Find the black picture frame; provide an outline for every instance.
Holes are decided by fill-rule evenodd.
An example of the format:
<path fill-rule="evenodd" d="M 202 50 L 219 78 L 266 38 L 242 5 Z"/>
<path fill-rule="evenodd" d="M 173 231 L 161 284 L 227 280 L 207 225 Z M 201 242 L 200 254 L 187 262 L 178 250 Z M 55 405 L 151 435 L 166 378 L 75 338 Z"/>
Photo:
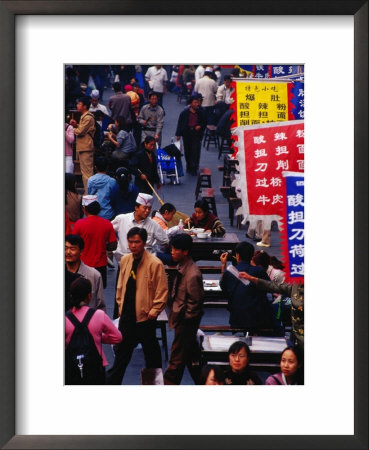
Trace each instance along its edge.
<path fill-rule="evenodd" d="M 1 203 L 4 207 L 0 222 L 0 235 L 2 254 L 0 261 L 0 293 L 0 351 L 0 445 L 7 449 L 93 448 L 148 449 L 244 449 L 308 449 L 312 448 L 331 449 L 368 449 L 368 249 L 368 18 L 368 0 L 252 0 L 235 0 L 230 8 L 228 2 L 211 0 L 188 0 L 184 2 L 132 0 L 32 1 L 17 1 L 0 1 L 0 94 L 4 106 L 1 112 L 0 130 L 2 154 L 2 163 L 0 167 L 0 191 Z M 354 399 L 355 403 L 354 426 L 354 435 L 344 436 L 178 436 L 15 436 L 15 293 L 16 289 L 15 268 L 15 196 L 16 192 L 15 177 L 15 16 L 22 14 L 67 14 L 100 14 L 142 14 L 173 15 L 184 14 L 233 14 L 236 5 L 238 15 L 352 15 L 354 19 L 354 58 L 355 62 L 354 77 L 355 82 L 354 99 L 355 128 L 354 133 L 354 191 L 355 195 L 354 240 L 355 255 L 354 290 L 355 345 L 354 354 Z M 342 263 L 344 271 L 344 254 Z"/>

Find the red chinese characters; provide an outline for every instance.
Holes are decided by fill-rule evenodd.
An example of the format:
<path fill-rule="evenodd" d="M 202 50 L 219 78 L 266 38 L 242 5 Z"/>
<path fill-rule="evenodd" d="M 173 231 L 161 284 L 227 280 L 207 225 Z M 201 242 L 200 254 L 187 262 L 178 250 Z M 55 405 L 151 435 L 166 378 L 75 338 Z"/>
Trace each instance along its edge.
<path fill-rule="evenodd" d="M 249 213 L 253 215 L 283 215 L 286 203 L 283 172 L 304 172 L 304 124 L 300 123 L 291 125 L 279 123 L 244 131 L 244 144 L 247 188 L 249 208 Z"/>

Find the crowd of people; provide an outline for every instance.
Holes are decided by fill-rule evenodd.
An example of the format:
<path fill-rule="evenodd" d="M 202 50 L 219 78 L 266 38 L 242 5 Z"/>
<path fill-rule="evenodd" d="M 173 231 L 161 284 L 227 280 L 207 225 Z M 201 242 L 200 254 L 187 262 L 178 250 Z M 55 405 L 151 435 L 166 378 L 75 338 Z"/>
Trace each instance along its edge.
<path fill-rule="evenodd" d="M 120 167 L 127 167 L 135 177 L 137 185 L 141 184 L 140 191 L 151 193 L 144 177 L 153 185 L 159 183 L 156 168 L 156 158 L 154 149 L 162 144 L 162 131 L 165 124 L 165 112 L 163 101 L 169 83 L 167 72 L 160 64 L 146 68 L 145 74 L 142 65 L 133 69 L 129 66 L 114 67 L 110 66 L 70 66 L 66 69 L 65 103 L 66 117 L 65 129 L 66 151 L 66 167 L 69 174 L 74 172 L 74 158 L 78 158 L 85 190 L 87 194 L 87 179 L 93 175 L 94 165 L 94 155 L 100 154 L 106 157 L 111 175 Z M 202 140 L 207 125 L 217 125 L 218 136 L 229 137 L 231 124 L 229 106 L 233 101 L 230 75 L 224 76 L 224 83 L 220 84 L 221 76 L 219 66 L 207 66 L 199 65 L 195 71 L 194 66 L 173 66 L 171 78 L 173 86 L 169 89 L 184 93 L 188 104 L 179 115 L 175 135 L 178 142 L 182 137 L 187 172 L 195 177 L 198 173 Z M 100 102 L 105 87 L 110 84 L 114 94 L 109 98 L 107 106 Z M 137 75 L 141 74 L 141 85 Z M 75 141 L 75 155 L 72 146 Z M 144 172 L 142 177 L 138 171 Z M 152 173 L 146 174 L 145 169 Z M 172 144 L 168 144 L 163 151 Z"/>
<path fill-rule="evenodd" d="M 180 226 L 171 224 L 177 208 L 171 203 L 164 203 L 158 211 L 152 211 L 154 186 L 160 188 L 155 149 L 161 142 L 162 130 L 165 123 L 164 101 L 166 90 L 181 89 L 188 93 L 188 104 L 179 116 L 176 132 L 177 139 L 183 138 L 187 172 L 192 176 L 198 173 L 202 138 L 206 125 L 219 118 L 227 111 L 232 99 L 231 77 L 224 78 L 224 84 L 220 83 L 220 72 L 216 66 L 173 66 L 171 78 L 162 66 L 155 65 L 140 73 L 144 85 L 140 87 L 136 69 L 129 66 L 101 66 L 99 70 L 86 70 L 83 66 L 67 68 L 66 89 L 66 110 L 68 118 L 65 127 L 66 170 L 65 177 L 65 305 L 66 354 L 65 375 L 66 384 L 122 384 L 127 367 L 138 344 L 142 346 L 146 370 L 162 369 L 161 353 L 156 334 L 157 318 L 166 307 L 169 312 L 168 328 L 175 330 L 168 366 L 163 373 L 163 384 L 180 385 L 186 366 L 195 384 L 262 384 L 260 378 L 249 368 L 250 348 L 241 338 L 229 348 L 229 364 L 224 371 L 217 365 L 201 367 L 198 331 L 204 311 L 204 290 L 202 273 L 191 255 L 193 241 L 191 235 L 182 228 L 201 228 L 218 238 L 227 232 L 218 217 L 209 211 L 209 204 L 205 200 L 195 201 L 193 214 Z M 235 261 L 230 262 L 239 272 L 239 279 L 227 270 L 228 253 L 221 253 L 221 288 L 229 300 L 229 323 L 232 328 L 242 328 L 257 334 L 260 329 L 271 328 L 283 335 L 283 327 L 291 317 L 291 300 L 295 287 L 284 283 L 283 264 L 263 251 L 255 251 L 254 246 L 246 241 L 236 246 Z M 290 346 L 283 351 L 280 364 L 281 372 L 270 376 L 265 384 L 303 384 L 303 317 L 295 316 L 291 324 L 299 347 Z M 107 285 L 107 266 L 115 267 L 114 259 L 118 267 L 115 288 L 114 314 L 107 316 L 104 289 Z M 78 192 L 73 163 L 75 150 L 78 157 L 83 183 L 83 193 Z M 107 363 L 102 344 L 112 344 L 114 348 L 114 363 L 105 373 Z M 110 84 L 114 92 L 106 106 L 100 103 L 101 92 Z M 175 267 L 174 275 L 167 277 L 165 266 Z M 250 281 L 249 285 L 239 282 L 242 278 Z M 275 293 L 268 297 L 267 292 Z"/>

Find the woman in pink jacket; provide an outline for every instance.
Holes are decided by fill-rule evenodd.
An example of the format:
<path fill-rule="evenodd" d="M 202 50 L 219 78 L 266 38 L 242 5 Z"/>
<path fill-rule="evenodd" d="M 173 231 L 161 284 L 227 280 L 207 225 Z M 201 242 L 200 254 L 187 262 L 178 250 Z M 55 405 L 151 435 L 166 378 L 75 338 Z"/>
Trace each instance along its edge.
<path fill-rule="evenodd" d="M 281 359 L 280 364 L 281 372 L 268 377 L 265 384 L 268 385 L 304 385 L 303 357 L 303 351 L 298 347 L 294 347 L 290 346 L 285 348 L 281 355 Z"/>
<path fill-rule="evenodd" d="M 74 281 L 70 287 L 70 291 L 72 308 L 66 313 L 65 324 L 65 340 L 66 350 L 65 373 L 66 377 L 65 384 L 105 384 L 105 368 L 108 364 L 102 348 L 102 344 L 116 344 L 122 341 L 122 337 L 121 332 L 116 328 L 111 320 L 103 310 L 99 309 L 94 311 L 92 316 L 87 326 L 92 338 L 98 353 L 101 365 L 97 375 L 95 374 L 89 377 L 87 360 L 85 363 L 85 369 L 77 370 L 74 364 L 72 356 L 73 351 L 69 347 L 76 326 L 71 322 L 76 320 L 82 322 L 89 311 L 93 309 L 87 306 L 91 299 L 91 282 L 87 279 L 81 276 Z M 81 372 L 81 379 L 79 379 L 79 372 Z M 77 379 L 74 377 L 77 372 Z M 76 353 L 86 353 L 82 351 Z"/>
<path fill-rule="evenodd" d="M 74 173 L 73 151 L 72 145 L 74 142 L 75 137 L 74 133 L 74 129 L 73 126 L 72 126 L 67 123 L 65 123 L 65 172 L 68 173 Z"/>

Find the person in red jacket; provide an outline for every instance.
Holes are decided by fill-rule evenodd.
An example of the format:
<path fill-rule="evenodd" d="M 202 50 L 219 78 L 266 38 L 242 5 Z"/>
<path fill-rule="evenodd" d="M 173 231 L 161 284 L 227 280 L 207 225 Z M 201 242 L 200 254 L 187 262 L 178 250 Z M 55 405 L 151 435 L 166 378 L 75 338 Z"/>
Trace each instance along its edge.
<path fill-rule="evenodd" d="M 77 221 L 74 226 L 73 233 L 79 235 L 83 238 L 85 245 L 81 258 L 85 264 L 98 270 L 102 276 L 104 289 L 106 286 L 106 281 L 107 251 L 114 251 L 117 247 L 117 238 L 112 225 L 110 221 L 98 216 L 100 209 L 100 204 L 98 203 L 96 195 L 85 195 L 82 199 L 83 210 L 86 217 Z"/>

